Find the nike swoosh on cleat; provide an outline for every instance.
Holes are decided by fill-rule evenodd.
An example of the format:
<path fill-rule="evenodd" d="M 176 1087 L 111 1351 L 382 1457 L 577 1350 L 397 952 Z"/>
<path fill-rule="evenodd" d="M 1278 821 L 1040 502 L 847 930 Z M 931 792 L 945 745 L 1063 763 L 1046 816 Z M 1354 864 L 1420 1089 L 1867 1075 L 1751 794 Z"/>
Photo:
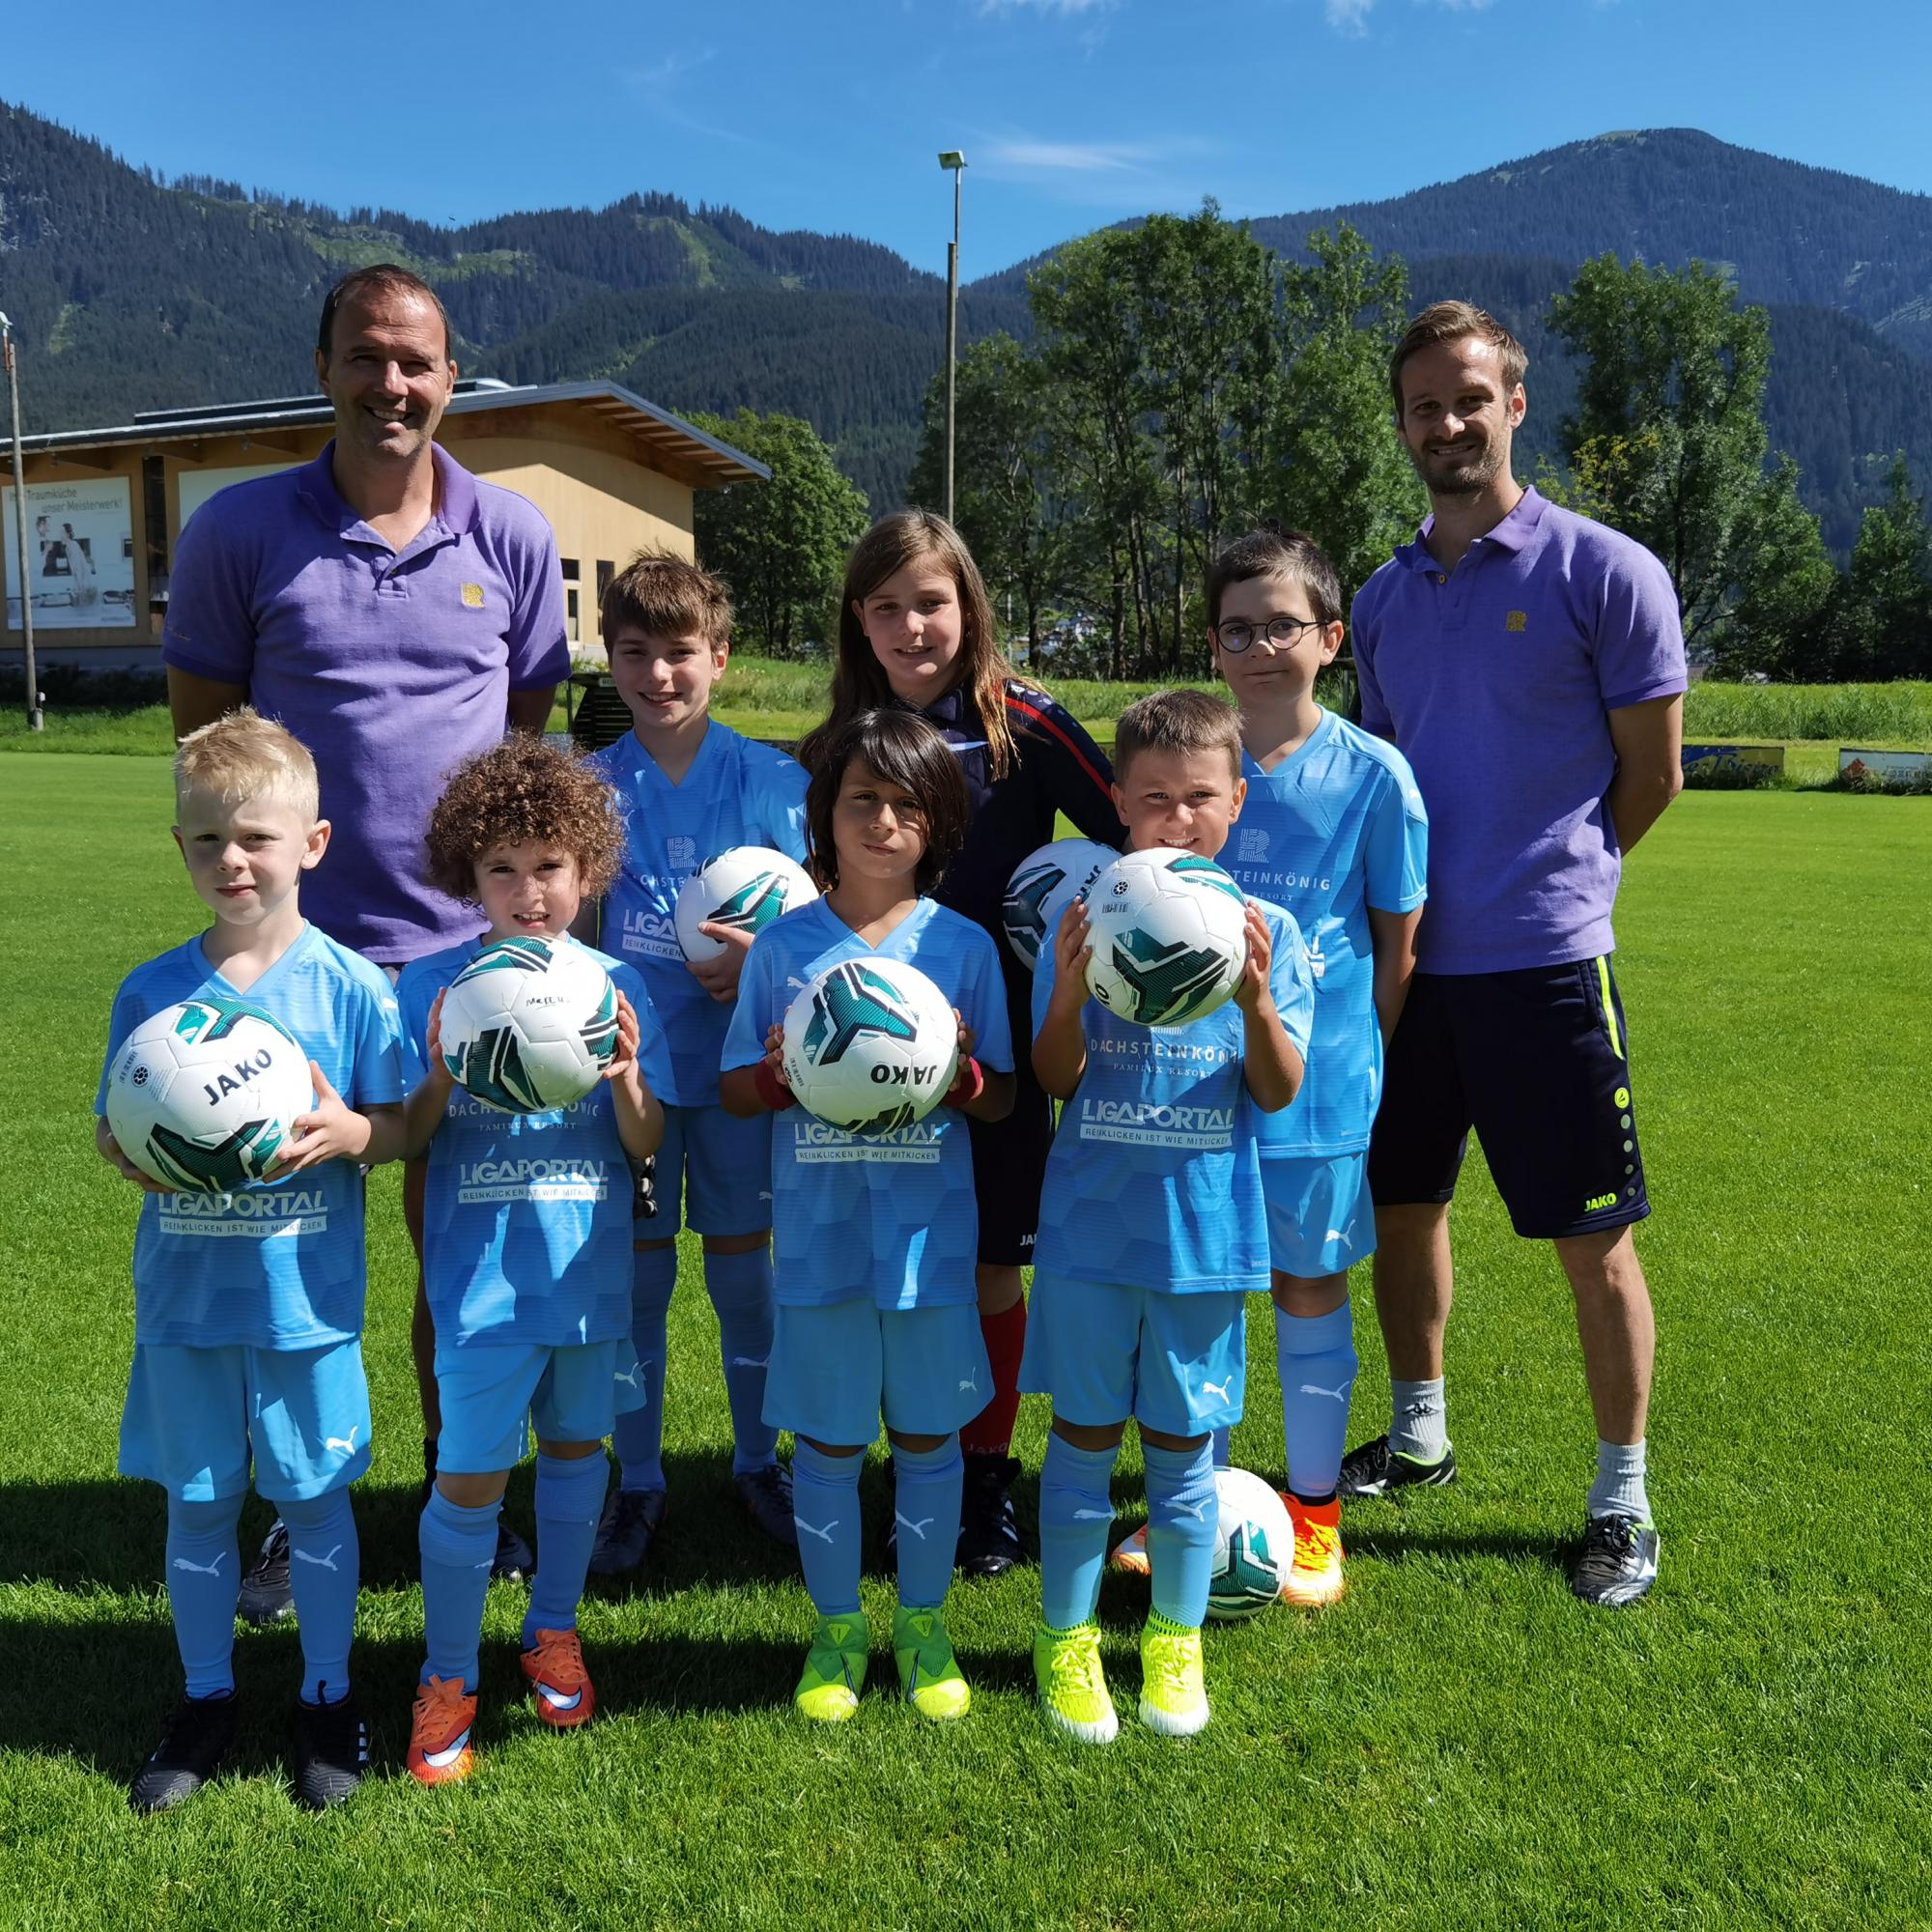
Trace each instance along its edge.
<path fill-rule="evenodd" d="M 427 1750 L 422 1753 L 425 1764 L 437 1769 L 445 1768 L 456 1760 L 468 1746 L 470 1734 L 469 1729 L 466 1728 L 455 1741 L 439 1750 Z"/>
<path fill-rule="evenodd" d="M 563 1711 L 575 1709 L 581 1704 L 582 1696 L 582 1690 L 574 1693 L 564 1694 L 548 1686 L 538 1685 L 538 1691 L 553 1709 Z"/>

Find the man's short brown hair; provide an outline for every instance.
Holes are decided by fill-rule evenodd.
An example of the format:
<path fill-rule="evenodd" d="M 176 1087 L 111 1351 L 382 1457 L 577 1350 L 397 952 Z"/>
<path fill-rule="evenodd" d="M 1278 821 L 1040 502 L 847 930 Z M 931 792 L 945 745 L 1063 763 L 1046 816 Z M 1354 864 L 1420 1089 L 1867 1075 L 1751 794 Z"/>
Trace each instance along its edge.
<path fill-rule="evenodd" d="M 600 627 L 606 646 L 626 628 L 659 639 L 697 637 L 714 652 L 730 644 L 733 611 L 729 589 L 720 578 L 674 554 L 644 552 L 635 556 L 624 570 L 611 579 L 600 603 Z"/>
<path fill-rule="evenodd" d="M 326 364 L 330 359 L 334 320 L 342 304 L 377 293 L 413 297 L 433 306 L 441 323 L 444 339 L 444 361 L 453 359 L 453 335 L 446 310 L 433 288 L 413 271 L 394 264 L 379 263 L 353 270 L 336 281 L 325 298 L 318 328 L 317 350 Z"/>
<path fill-rule="evenodd" d="M 1208 693 L 1189 690 L 1157 691 L 1136 701 L 1122 714 L 1117 726 L 1114 758 L 1115 781 L 1124 787 L 1132 760 L 1146 751 L 1181 755 L 1217 751 L 1226 753 L 1236 782 L 1241 777 L 1241 745 L 1238 715 L 1229 703 Z"/>
<path fill-rule="evenodd" d="M 1397 422 L 1402 421 L 1405 405 L 1401 373 L 1407 358 L 1424 348 L 1475 336 L 1497 350 L 1505 396 L 1522 382 L 1528 365 L 1527 354 L 1508 328 L 1483 308 L 1463 300 L 1442 300 L 1427 306 L 1413 318 L 1391 355 L 1389 379 Z"/>

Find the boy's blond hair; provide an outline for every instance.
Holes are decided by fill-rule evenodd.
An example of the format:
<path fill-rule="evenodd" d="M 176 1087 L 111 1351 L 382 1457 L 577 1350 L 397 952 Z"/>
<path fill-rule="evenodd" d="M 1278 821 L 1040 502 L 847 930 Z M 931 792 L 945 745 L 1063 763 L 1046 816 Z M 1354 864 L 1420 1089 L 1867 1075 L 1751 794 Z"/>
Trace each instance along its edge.
<path fill-rule="evenodd" d="M 173 763 L 177 798 L 190 788 L 204 791 L 230 805 L 268 795 L 292 808 L 312 825 L 320 818 L 319 782 L 315 762 L 307 748 L 283 725 L 242 705 L 182 739 Z"/>
<path fill-rule="evenodd" d="M 1147 695 L 1123 711 L 1118 723 L 1114 757 L 1116 782 L 1124 785 L 1132 760 L 1145 751 L 1183 755 L 1219 751 L 1228 757 L 1235 780 L 1240 780 L 1242 752 L 1238 713 L 1219 697 L 1193 690 L 1166 690 Z"/>

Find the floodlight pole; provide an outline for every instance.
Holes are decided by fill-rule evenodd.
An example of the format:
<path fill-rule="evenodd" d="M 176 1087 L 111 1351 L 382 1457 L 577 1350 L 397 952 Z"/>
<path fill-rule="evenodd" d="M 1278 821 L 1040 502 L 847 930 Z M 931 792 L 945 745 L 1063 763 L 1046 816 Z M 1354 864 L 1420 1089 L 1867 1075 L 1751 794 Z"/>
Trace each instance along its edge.
<path fill-rule="evenodd" d="M 954 190 L 953 232 L 948 254 L 948 296 L 946 344 L 947 369 L 944 488 L 944 515 L 950 524 L 954 516 L 955 397 L 956 393 L 956 329 L 960 231 L 961 181 L 966 160 L 962 151 L 943 151 L 938 157 L 941 167 L 952 174 Z"/>
<path fill-rule="evenodd" d="M 24 653 L 26 720 L 30 732 L 40 732 L 44 727 L 38 688 L 32 614 L 31 581 L 27 544 L 28 525 L 24 483 L 16 359 L 11 325 L 6 315 L 0 313 L 0 359 L 4 359 L 11 396 L 12 462 L 14 489 L 18 571 Z"/>

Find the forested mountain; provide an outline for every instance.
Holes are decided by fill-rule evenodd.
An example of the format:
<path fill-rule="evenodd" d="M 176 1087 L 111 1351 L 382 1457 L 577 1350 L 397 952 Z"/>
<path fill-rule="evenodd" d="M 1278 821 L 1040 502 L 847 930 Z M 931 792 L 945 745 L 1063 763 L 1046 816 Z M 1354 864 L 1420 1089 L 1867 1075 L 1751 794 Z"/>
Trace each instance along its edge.
<path fill-rule="evenodd" d="M 21 339 L 30 429 L 126 421 L 136 410 L 310 389 L 309 344 L 323 291 L 347 265 L 404 260 L 435 283 L 450 310 L 466 370 L 519 381 L 610 377 L 674 410 L 781 411 L 810 419 L 878 508 L 898 499 L 917 440 L 920 398 L 943 353 L 944 285 L 881 246 L 844 235 L 769 232 L 731 211 L 641 192 L 603 209 L 523 212 L 451 230 L 390 210 L 335 211 L 204 178 L 170 185 L 24 109 L 0 105 L 0 300 Z M 1833 546 L 1845 547 L 1896 447 L 1932 482 L 1932 199 L 1732 148 L 1692 130 L 1662 130 L 1584 141 L 1389 201 L 1269 217 L 1252 225 L 1271 246 L 1296 253 L 1309 229 L 1347 219 L 1378 249 L 1406 256 L 1416 298 L 1465 293 L 1511 320 L 1532 353 L 1531 455 L 1550 449 L 1574 379 L 1542 327 L 1548 300 L 1584 258 L 1606 249 L 1670 265 L 1695 256 L 1731 265 L 1744 297 L 1772 305 L 1775 348 L 1768 406 L 1774 444 L 1792 453 Z M 1027 328 L 1023 265 L 962 292 L 962 335 Z"/>

